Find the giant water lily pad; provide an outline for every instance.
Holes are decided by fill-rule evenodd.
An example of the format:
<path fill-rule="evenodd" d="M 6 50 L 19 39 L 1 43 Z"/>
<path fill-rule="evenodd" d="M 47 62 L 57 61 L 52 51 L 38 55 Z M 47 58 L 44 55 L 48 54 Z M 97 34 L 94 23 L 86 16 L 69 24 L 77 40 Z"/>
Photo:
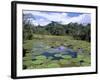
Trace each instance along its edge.
<path fill-rule="evenodd" d="M 52 63 L 50 64 L 49 64 L 45 67 L 50 68 L 54 68 L 57 67 L 55 68 L 60 67 L 60 65 L 56 63 Z"/>
<path fill-rule="evenodd" d="M 56 54 L 53 56 L 57 57 L 61 57 L 63 55 L 61 54 Z"/>
<path fill-rule="evenodd" d="M 35 65 L 39 65 L 45 62 L 42 60 L 36 60 L 31 63 Z"/>
<path fill-rule="evenodd" d="M 35 59 L 40 60 L 45 60 L 46 58 L 47 57 L 40 55 L 42 56 L 36 56 Z"/>
<path fill-rule="evenodd" d="M 65 59 L 59 61 L 59 62 L 61 65 L 65 65 L 69 63 L 69 61 L 67 60 L 63 60 Z"/>

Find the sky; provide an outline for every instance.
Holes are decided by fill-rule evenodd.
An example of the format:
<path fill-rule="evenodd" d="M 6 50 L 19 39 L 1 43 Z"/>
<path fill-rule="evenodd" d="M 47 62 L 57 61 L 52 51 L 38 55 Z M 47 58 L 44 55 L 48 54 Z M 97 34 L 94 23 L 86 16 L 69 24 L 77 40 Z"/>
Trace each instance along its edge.
<path fill-rule="evenodd" d="M 86 24 L 91 23 L 91 14 L 87 13 L 83 13 L 73 12 L 54 12 L 40 11 L 33 11 L 25 10 L 24 9 L 23 14 L 26 14 L 26 18 L 27 16 L 28 18 L 32 23 L 33 24 L 37 26 L 38 25 L 44 26 L 52 22 L 53 21 L 58 22 L 65 25 L 66 24 L 73 22 L 72 23 Z"/>

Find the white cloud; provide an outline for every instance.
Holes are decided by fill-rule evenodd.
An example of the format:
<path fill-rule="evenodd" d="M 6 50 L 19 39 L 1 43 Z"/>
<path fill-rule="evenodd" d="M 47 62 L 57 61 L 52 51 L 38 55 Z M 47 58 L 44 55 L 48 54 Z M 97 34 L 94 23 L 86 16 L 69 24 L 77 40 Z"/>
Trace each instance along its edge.
<path fill-rule="evenodd" d="M 91 21 L 91 15 L 87 14 L 84 14 L 83 16 L 82 14 L 81 23 L 90 23 Z"/>
<path fill-rule="evenodd" d="M 50 23 L 51 22 L 44 19 L 40 19 L 36 21 L 38 22 L 38 24 L 42 26 L 46 25 Z"/>
<path fill-rule="evenodd" d="M 81 23 L 86 23 L 84 24 L 89 23 L 91 22 L 91 18 L 90 14 L 85 14 L 85 13 L 78 16 L 71 17 L 67 15 L 69 14 L 67 13 L 63 13 L 65 12 L 61 13 L 57 12 L 59 13 L 55 12 L 51 12 L 51 13 L 46 12 L 34 11 L 24 11 L 25 14 L 31 13 L 33 16 L 39 16 L 43 17 L 43 19 L 39 19 L 35 21 L 38 23 L 38 24 L 44 26 L 42 25 L 47 25 L 48 24 L 52 21 L 61 22 L 63 24 L 67 24 L 71 22 L 76 23 L 74 22 Z"/>
<path fill-rule="evenodd" d="M 61 22 L 63 23 L 61 24 L 67 24 L 71 22 L 76 23 L 76 22 L 80 24 L 81 22 L 82 24 L 85 23 L 86 24 L 91 22 L 91 18 L 90 14 L 84 14 L 74 17 L 72 17 L 67 19 L 67 18 Z"/>
<path fill-rule="evenodd" d="M 34 24 L 36 26 L 40 25 L 36 22 L 38 21 L 33 20 L 31 21 L 33 25 Z"/>

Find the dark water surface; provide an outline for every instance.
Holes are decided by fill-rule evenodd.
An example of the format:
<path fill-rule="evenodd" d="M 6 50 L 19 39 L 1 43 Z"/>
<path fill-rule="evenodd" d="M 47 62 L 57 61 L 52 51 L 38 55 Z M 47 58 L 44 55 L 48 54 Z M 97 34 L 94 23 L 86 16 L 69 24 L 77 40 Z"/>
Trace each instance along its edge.
<path fill-rule="evenodd" d="M 47 57 L 45 58 L 50 58 L 50 56 L 52 60 L 59 60 L 64 58 L 62 56 L 70 55 L 72 58 L 77 58 L 77 53 L 79 53 L 70 48 L 64 46 L 60 46 L 55 48 L 50 47 L 46 49 L 44 48 L 48 46 L 41 44 L 39 45 L 41 46 L 37 45 L 36 46 L 36 47 L 34 45 L 33 49 L 34 53 L 33 51 L 33 57 L 35 57 L 34 54 L 38 52 L 37 51 L 41 54 L 40 55 Z M 38 50 L 34 51 L 35 47 L 36 48 Z M 59 56 L 56 56 L 57 55 Z"/>

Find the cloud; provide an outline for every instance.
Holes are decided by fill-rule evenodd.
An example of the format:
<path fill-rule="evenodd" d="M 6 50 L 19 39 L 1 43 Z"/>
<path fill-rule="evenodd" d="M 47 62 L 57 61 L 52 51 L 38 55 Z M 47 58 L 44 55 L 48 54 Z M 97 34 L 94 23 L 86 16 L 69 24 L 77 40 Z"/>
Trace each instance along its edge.
<path fill-rule="evenodd" d="M 86 24 L 91 23 L 91 15 L 90 14 L 82 13 L 84 14 L 74 13 L 79 15 L 75 16 L 72 17 L 68 15 L 72 13 L 65 12 L 67 13 L 63 12 L 50 12 L 36 11 L 25 11 L 22 13 L 27 14 L 32 14 L 34 18 L 33 19 L 33 24 L 40 25 L 42 25 L 43 26 L 48 24 L 52 21 L 59 22 L 63 24 L 67 24 L 71 22 L 76 23 L 80 23 L 84 24 L 85 23 Z"/>
<path fill-rule="evenodd" d="M 91 23 L 91 18 L 90 14 L 83 14 L 75 17 L 71 17 L 68 19 L 66 18 L 63 22 L 62 20 L 62 24 L 67 24 L 71 22 L 73 23 L 86 24 Z"/>
<path fill-rule="evenodd" d="M 81 23 L 91 23 L 91 15 L 89 14 L 83 14 L 81 17 Z"/>

